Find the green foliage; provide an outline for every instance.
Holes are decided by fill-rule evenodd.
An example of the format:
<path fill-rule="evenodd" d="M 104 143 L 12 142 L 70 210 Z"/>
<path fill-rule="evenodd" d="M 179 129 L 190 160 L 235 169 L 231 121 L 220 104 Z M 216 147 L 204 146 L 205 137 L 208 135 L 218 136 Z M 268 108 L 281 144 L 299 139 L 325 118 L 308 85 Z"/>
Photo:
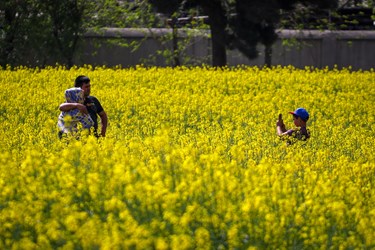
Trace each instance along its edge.
<path fill-rule="evenodd" d="M 164 36 L 153 36 L 164 45 L 164 49 L 149 56 L 150 59 L 162 54 L 172 67 L 180 64 L 206 62 L 207 58 L 193 62 L 185 53 L 197 38 L 189 29 L 211 29 L 212 49 L 212 58 L 214 66 L 222 66 L 226 64 L 225 49 L 238 49 L 250 59 L 258 56 L 257 46 L 259 42 L 269 48 L 277 38 L 275 28 L 314 29 L 354 29 L 361 25 L 361 20 L 368 18 L 371 22 L 375 19 L 373 11 L 373 1 L 346 1 L 347 6 L 362 7 L 356 14 L 337 11 L 326 11 L 326 9 L 335 8 L 339 1 L 335 0 L 266 1 L 256 0 L 249 1 L 241 0 L 217 0 L 213 1 L 195 0 L 175 0 L 171 1 L 141 0 L 126 1 L 110 0 L 63 0 L 59 1 L 51 0 L 3 0 L 0 4 L 0 65 L 5 68 L 8 64 L 14 66 L 24 65 L 31 66 L 42 66 L 59 64 L 71 67 L 73 63 L 73 58 L 77 57 L 83 35 L 89 28 L 98 32 L 106 27 L 121 28 L 161 28 L 169 27 L 175 31 Z M 144 40 L 125 42 L 120 37 L 108 42 L 128 47 L 134 51 L 138 49 Z M 202 15 L 208 15 L 208 19 L 198 19 Z M 184 18 L 183 22 L 172 23 L 180 18 Z M 180 35 L 182 29 L 184 34 Z"/>
<path fill-rule="evenodd" d="M 132 28 L 159 27 L 161 26 L 160 22 L 153 11 L 150 4 L 144 0 L 127 1 L 107 0 L 96 0 L 96 1 L 87 3 L 89 6 L 88 18 L 85 24 L 86 28 L 101 28 L 105 27 L 120 28 Z"/>
<path fill-rule="evenodd" d="M 44 49 L 48 44 L 46 34 L 47 33 L 39 31 L 48 29 L 45 21 L 46 15 L 37 11 L 39 7 L 38 1 L 24 0 L 17 1 L 5 0 L 0 2 L 0 66 L 5 67 L 9 64 L 12 65 L 19 64 L 20 60 L 27 64 L 33 61 L 38 61 L 42 63 L 46 60 Z"/>
<path fill-rule="evenodd" d="M 285 11 L 282 15 L 282 20 L 280 23 L 280 28 L 295 29 L 341 30 L 373 30 L 372 14 L 375 12 L 372 6 L 364 1 L 356 1 L 356 3 L 352 3 L 352 1 L 346 1 L 343 5 L 339 0 L 337 6 L 333 5 L 333 0 L 332 5 L 325 9 L 320 8 L 314 3 L 311 4 L 298 6 L 294 11 Z"/>
<path fill-rule="evenodd" d="M 50 51 L 50 55 L 55 55 L 57 60 L 62 62 L 69 67 L 73 66 L 73 58 L 77 48 L 80 39 L 84 33 L 84 29 L 82 24 L 84 19 L 85 9 L 87 6 L 83 0 L 80 1 L 74 0 L 57 1 L 51 0 L 45 0 L 41 5 L 42 11 L 48 14 L 50 30 L 50 39 L 52 51 Z"/>

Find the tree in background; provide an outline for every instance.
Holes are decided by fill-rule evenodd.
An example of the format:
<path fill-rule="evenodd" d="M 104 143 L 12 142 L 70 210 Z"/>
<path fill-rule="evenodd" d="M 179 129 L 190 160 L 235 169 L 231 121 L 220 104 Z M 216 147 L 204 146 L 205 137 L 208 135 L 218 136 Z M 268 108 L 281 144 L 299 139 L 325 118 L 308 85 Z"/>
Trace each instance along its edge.
<path fill-rule="evenodd" d="M 41 5 L 42 9 L 41 10 L 47 14 L 48 19 L 50 36 L 49 43 L 50 54 L 55 56 L 57 60 L 61 59 L 63 63 L 68 67 L 73 67 L 73 60 L 78 44 L 84 33 L 83 23 L 85 16 L 85 10 L 87 7 L 86 1 L 74 0 L 54 1 L 56 0 L 44 0 Z"/>
<path fill-rule="evenodd" d="M 38 61 L 42 63 L 46 60 L 44 49 L 46 45 L 47 36 L 43 30 L 47 28 L 46 22 L 44 20 L 44 15 L 40 13 L 37 1 L 25 0 L 4 0 L 0 2 L 0 66 L 5 67 L 8 65 L 20 65 L 21 60 L 25 64 L 31 61 Z"/>
<path fill-rule="evenodd" d="M 15 53 L 15 47 L 22 42 L 22 37 L 25 31 L 23 23 L 24 19 L 27 19 L 23 15 L 19 15 L 16 13 L 21 12 L 22 8 L 28 7 L 22 4 L 11 1 L 2 1 L 0 4 L 1 23 L 0 24 L 1 31 L 0 50 L 0 63 L 3 68 L 9 63 L 14 62 L 18 56 Z"/>
<path fill-rule="evenodd" d="M 247 58 L 252 59 L 258 57 L 257 44 L 262 43 L 266 49 L 265 65 L 271 65 L 272 44 L 276 41 L 277 37 L 275 30 L 279 25 L 281 18 L 281 10 L 292 10 L 296 8 L 298 3 L 317 6 L 321 8 L 330 8 L 336 6 L 337 0 L 302 0 L 298 1 L 288 0 L 273 0 L 269 1 L 257 0 L 182 0 L 170 6 L 167 13 L 173 13 L 173 7 L 174 11 L 191 8 L 200 8 L 203 14 L 208 16 L 212 42 L 212 66 L 224 66 L 227 64 L 226 49 L 237 49 L 244 54 Z M 159 7 L 165 1 L 151 1 L 151 3 Z M 162 11 L 166 9 L 162 8 L 158 9 Z"/>
<path fill-rule="evenodd" d="M 168 23 L 172 29 L 172 50 L 173 66 L 179 66 L 181 65 L 179 52 L 178 39 L 178 25 L 177 20 L 179 16 L 181 1 L 179 0 L 162 1 L 154 0 L 149 0 L 149 3 L 154 6 L 156 6 L 158 12 L 166 15 L 170 17 L 170 21 Z"/>
<path fill-rule="evenodd" d="M 252 59 L 258 57 L 257 44 L 262 43 L 265 47 L 265 65 L 270 66 L 271 64 L 272 45 L 276 41 L 277 37 L 275 29 L 279 19 L 279 10 L 284 7 L 279 4 L 278 1 L 270 1 L 254 0 L 250 1 L 242 0 L 236 0 L 233 11 L 234 15 L 230 16 L 230 25 L 229 29 L 230 33 L 228 36 L 228 43 L 230 48 L 235 48 L 244 54 L 247 58 Z"/>
<path fill-rule="evenodd" d="M 180 39 L 177 35 L 177 28 L 188 27 L 203 27 L 198 24 L 194 25 L 188 24 L 181 25 L 178 20 L 182 18 L 193 20 L 196 15 L 209 16 L 205 21 L 209 26 L 212 44 L 212 66 L 225 66 L 227 62 L 226 49 L 237 49 L 251 60 L 258 56 L 257 45 L 262 43 L 265 48 L 265 65 L 271 65 L 272 47 L 277 38 L 276 29 L 281 27 L 298 28 L 315 27 L 324 29 L 328 28 L 335 29 L 347 27 L 357 28 L 356 24 L 361 17 L 324 10 L 341 6 L 364 6 L 371 11 L 372 17 L 369 22 L 374 21 L 373 14 L 374 2 L 369 0 L 272 0 L 268 1 L 254 0 L 135 0 L 128 1 L 114 0 L 63 0 L 59 1 L 49 0 L 42 1 L 36 0 L 2 0 L 0 4 L 0 66 L 36 64 L 43 66 L 47 64 L 58 63 L 71 67 L 79 49 L 80 40 L 89 28 L 97 30 L 104 27 L 116 27 L 121 28 L 134 27 L 151 28 L 165 27 L 165 23 L 159 14 L 154 12 L 152 6 L 160 13 L 162 13 L 172 20 L 169 24 L 173 30 L 171 39 L 167 36 L 166 40 L 172 41 L 173 47 L 171 53 L 157 52 L 166 58 L 171 57 L 174 65 L 180 65 L 181 52 L 184 48 Z M 137 48 L 139 43 L 124 44 Z M 335 20 L 343 20 L 339 27 L 335 24 Z M 340 15 L 351 18 L 337 19 L 336 15 Z M 313 19 L 321 21 L 326 25 L 321 25 Z M 117 39 L 115 43 L 122 44 L 121 39 Z M 329 16 L 319 15 L 327 12 Z M 356 11 L 362 15 L 362 9 Z"/>
<path fill-rule="evenodd" d="M 167 48 L 160 52 L 168 61 L 168 57 L 172 57 L 173 61 L 173 66 L 178 66 L 182 63 L 198 63 L 202 64 L 207 58 L 202 58 L 193 60 L 184 53 L 187 48 L 195 42 L 197 35 L 202 38 L 208 35 L 206 31 L 209 26 L 208 26 L 204 17 L 199 16 L 199 10 L 193 6 L 184 6 L 183 0 L 164 1 L 156 0 L 147 0 L 154 7 L 154 12 L 162 14 L 167 21 L 163 23 L 168 25 L 172 30 L 172 35 L 170 36 L 166 35 L 164 41 L 167 43 L 172 41 L 172 50 L 170 53 Z"/>
<path fill-rule="evenodd" d="M 82 23 L 85 8 L 84 1 L 74 0 L 55 1 L 49 0 L 42 1 L 34 0 L 6 0 L 1 2 L 0 7 L 1 38 L 0 39 L 1 66 L 11 65 L 15 66 L 20 65 L 38 65 L 43 66 L 46 64 L 58 63 L 63 64 L 69 67 L 73 66 L 73 57 L 76 51 L 78 41 L 83 35 Z"/>
<path fill-rule="evenodd" d="M 375 5 L 373 0 L 339 0 L 335 8 L 320 8 L 321 4 L 317 5 L 304 6 L 299 6 L 293 11 L 285 11 L 282 15 L 280 28 L 295 29 L 304 29 L 327 30 L 374 30 L 375 12 Z"/>
<path fill-rule="evenodd" d="M 98 29 L 106 27 L 119 28 L 142 28 L 160 25 L 160 21 L 157 16 L 152 10 L 150 4 L 145 0 L 133 0 L 129 1 L 115 0 L 93 0 L 85 2 L 88 7 L 87 18 L 85 21 L 85 28 L 91 28 Z"/>
<path fill-rule="evenodd" d="M 265 48 L 265 66 L 271 66 L 272 62 L 272 46 L 277 39 L 276 29 L 280 27 L 280 23 L 282 19 L 281 12 L 285 11 L 292 13 L 301 6 L 303 6 L 308 9 L 316 8 L 325 9 L 335 8 L 338 0 L 301 0 L 297 1 L 287 0 L 274 0 L 270 1 L 258 0 L 236 0 L 233 21 L 231 22 L 230 29 L 232 31 L 229 42 L 232 46 L 240 51 L 250 59 L 256 58 L 258 54 L 256 46 L 259 43 L 263 44 Z"/>
<path fill-rule="evenodd" d="M 130 26 L 140 22 L 140 17 L 147 17 L 139 11 L 132 15 L 129 9 L 133 3 L 127 4 L 122 4 L 116 0 L 95 0 L 91 1 L 77 0 L 63 0 L 59 1 L 51 0 L 4 0 L 0 2 L 0 64 L 3 68 L 9 65 L 15 66 L 20 65 L 37 65 L 42 66 L 54 64 L 61 64 L 69 67 L 73 66 L 74 59 L 79 49 L 80 42 L 88 28 L 95 27 L 111 26 L 120 23 L 124 26 Z M 149 23 L 151 19 L 149 15 L 146 19 Z"/>
<path fill-rule="evenodd" d="M 89 30 L 99 30 L 106 27 L 130 28 L 159 26 L 159 21 L 158 16 L 152 11 L 151 7 L 146 0 L 121 1 L 119 0 L 94 0 L 90 1 L 78 0 L 63 0 L 59 1 L 49 0 L 42 1 L 36 0 L 2 0 L 0 4 L 0 63 L 1 67 L 23 65 L 27 66 L 36 65 L 41 66 L 59 64 L 69 67 L 73 66 L 74 60 L 79 54 L 81 41 L 85 33 Z M 119 45 L 129 46 L 136 50 L 140 44 L 124 42 L 122 38 L 110 42 L 115 42 Z"/>

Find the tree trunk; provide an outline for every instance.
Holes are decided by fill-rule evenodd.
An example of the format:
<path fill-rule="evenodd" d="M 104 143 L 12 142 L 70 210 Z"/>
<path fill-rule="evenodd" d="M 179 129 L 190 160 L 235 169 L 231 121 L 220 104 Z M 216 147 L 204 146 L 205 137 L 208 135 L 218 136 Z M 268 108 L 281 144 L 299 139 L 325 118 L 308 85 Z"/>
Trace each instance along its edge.
<path fill-rule="evenodd" d="M 202 2 L 202 7 L 207 14 L 208 12 L 209 19 L 209 23 L 211 32 L 212 52 L 212 66 L 217 67 L 227 66 L 226 47 L 226 30 L 227 20 L 225 12 L 219 0 L 211 0 Z"/>
<path fill-rule="evenodd" d="M 265 61 L 265 66 L 267 67 L 271 67 L 272 65 L 272 44 L 267 44 L 269 45 L 265 45 L 265 53 L 264 57 Z"/>
<path fill-rule="evenodd" d="M 173 24 L 172 28 L 173 32 L 172 34 L 173 36 L 173 57 L 174 65 L 172 66 L 176 67 L 181 65 L 179 58 L 178 38 L 178 28 L 176 24 Z"/>

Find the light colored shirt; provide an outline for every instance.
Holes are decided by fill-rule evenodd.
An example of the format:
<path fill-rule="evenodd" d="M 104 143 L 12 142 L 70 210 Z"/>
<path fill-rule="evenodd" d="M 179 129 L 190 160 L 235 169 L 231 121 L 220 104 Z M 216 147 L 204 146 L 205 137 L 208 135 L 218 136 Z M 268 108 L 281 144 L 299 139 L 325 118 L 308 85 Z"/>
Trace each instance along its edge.
<path fill-rule="evenodd" d="M 81 123 L 84 129 L 89 129 L 94 126 L 94 122 L 89 114 L 85 114 L 81 113 L 78 109 L 74 109 L 69 111 L 62 111 L 59 116 L 57 125 L 58 125 L 60 131 L 64 133 L 75 132 L 77 131 L 77 127 L 78 123 Z M 70 88 L 65 91 L 65 97 L 67 103 L 82 103 L 83 105 L 84 99 L 83 90 L 80 88 Z"/>

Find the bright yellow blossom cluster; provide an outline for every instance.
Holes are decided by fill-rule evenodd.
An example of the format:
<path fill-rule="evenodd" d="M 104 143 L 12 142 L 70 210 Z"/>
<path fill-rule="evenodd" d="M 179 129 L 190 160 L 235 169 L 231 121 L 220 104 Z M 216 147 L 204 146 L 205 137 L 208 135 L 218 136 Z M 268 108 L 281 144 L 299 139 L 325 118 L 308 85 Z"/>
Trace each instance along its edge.
<path fill-rule="evenodd" d="M 0 249 L 293 249 L 375 249 L 375 107 L 375 72 L 331 69 L 296 69 L 292 67 L 277 67 L 270 69 L 243 67 L 222 69 L 202 68 L 97 68 L 87 67 L 67 69 L 60 67 L 37 69 L 24 68 L 0 70 Z M 87 75 L 91 80 L 91 91 L 101 102 L 109 117 L 107 137 L 98 139 L 88 136 L 60 141 L 57 135 L 58 105 L 64 101 L 64 90 L 71 87 L 76 76 Z M 311 115 L 307 125 L 312 137 L 306 142 L 298 142 L 288 147 L 276 134 L 276 119 L 281 112 L 288 129 L 293 127 L 292 116 L 287 113 L 299 107 L 305 107 Z"/>

